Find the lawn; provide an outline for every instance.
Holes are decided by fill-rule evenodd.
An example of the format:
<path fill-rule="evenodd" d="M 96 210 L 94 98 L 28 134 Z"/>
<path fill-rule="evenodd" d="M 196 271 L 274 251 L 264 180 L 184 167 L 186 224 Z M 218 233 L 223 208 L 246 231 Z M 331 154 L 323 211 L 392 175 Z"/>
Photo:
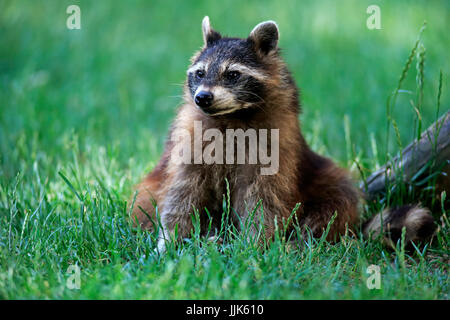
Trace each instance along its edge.
<path fill-rule="evenodd" d="M 448 78 L 450 67 L 450 2 L 446 1 L 247 1 L 41 1 L 7 1 L 0 4 L 0 299 L 449 299 L 449 205 L 444 196 L 433 213 L 440 228 L 432 243 L 419 251 L 405 252 L 401 242 L 391 251 L 375 240 L 365 241 L 358 235 L 347 234 L 337 245 L 328 243 L 322 239 L 303 239 L 301 249 L 292 246 L 279 236 L 264 252 L 239 234 L 222 243 L 208 242 L 194 234 L 192 239 L 160 256 L 154 253 L 154 235 L 131 227 L 127 206 L 133 187 L 157 162 L 162 152 L 169 126 L 181 101 L 182 86 L 191 55 L 202 45 L 201 19 L 208 14 L 214 28 L 228 35 L 245 37 L 258 22 L 271 19 L 279 23 L 283 55 L 301 89 L 303 113 L 300 118 L 304 135 L 314 150 L 330 157 L 351 170 L 356 180 L 376 169 L 410 142 L 417 133 L 418 127 L 426 128 L 450 108 Z M 395 192 L 365 206 L 364 215 L 369 216 L 385 205 L 417 201 L 428 203 L 427 193 L 417 194 L 401 187 L 402 192 Z M 381 30 L 368 30 L 366 7 L 375 3 L 381 7 Z M 66 7 L 76 3 L 81 9 L 81 30 L 68 30 Z M 380 289 L 369 290 L 367 267 L 373 264 L 380 267 Z M 80 273 L 79 289 L 73 287 L 74 266 Z M 389 98 L 400 82 L 402 87 L 395 102 Z M 224 192 L 224 212 L 229 209 Z M 418 38 L 425 20 L 427 25 Z"/>

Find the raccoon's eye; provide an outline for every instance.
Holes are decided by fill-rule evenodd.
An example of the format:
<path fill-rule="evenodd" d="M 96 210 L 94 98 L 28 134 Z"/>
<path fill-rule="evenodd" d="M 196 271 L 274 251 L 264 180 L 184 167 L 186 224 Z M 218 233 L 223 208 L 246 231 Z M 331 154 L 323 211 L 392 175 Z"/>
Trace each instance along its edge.
<path fill-rule="evenodd" d="M 197 70 L 195 73 L 196 78 L 200 79 L 204 78 L 205 74 L 204 71 L 200 70 Z"/>
<path fill-rule="evenodd" d="M 229 71 L 225 73 L 225 78 L 230 81 L 232 81 L 237 80 L 240 76 L 241 75 L 239 71 Z"/>

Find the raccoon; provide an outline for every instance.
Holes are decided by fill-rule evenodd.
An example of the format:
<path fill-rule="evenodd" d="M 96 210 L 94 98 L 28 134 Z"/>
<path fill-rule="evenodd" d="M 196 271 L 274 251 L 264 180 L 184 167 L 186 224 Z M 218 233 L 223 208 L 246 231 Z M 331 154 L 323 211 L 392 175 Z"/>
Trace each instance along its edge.
<path fill-rule="evenodd" d="M 360 221 L 360 205 L 362 196 L 352 181 L 348 172 L 310 149 L 301 132 L 299 117 L 300 111 L 299 92 L 293 78 L 282 58 L 278 47 L 279 29 L 275 21 L 268 21 L 257 24 L 246 39 L 225 37 L 211 27 L 209 18 L 205 17 L 202 24 L 204 46 L 192 57 L 184 88 L 184 103 L 180 108 L 171 128 L 164 152 L 158 164 L 137 187 L 132 210 L 133 219 L 144 229 L 155 230 L 157 221 L 161 221 L 158 249 L 164 251 L 166 240 L 172 238 L 175 228 L 180 238 L 189 237 L 193 226 L 192 213 L 196 207 L 199 211 L 201 232 L 206 233 L 210 220 L 215 228 L 220 224 L 223 212 L 222 201 L 228 181 L 231 205 L 236 213 L 233 224 L 251 218 L 257 223 L 251 223 L 251 232 L 255 233 L 262 228 L 265 239 L 273 238 L 276 228 L 286 227 L 286 223 L 296 221 L 311 231 L 314 237 L 320 237 L 336 211 L 337 215 L 328 232 L 327 239 L 333 242 L 349 228 L 358 228 Z M 239 164 L 220 161 L 208 164 L 196 162 L 193 155 L 188 155 L 189 164 L 176 161 L 179 144 L 176 137 L 194 135 L 195 123 L 201 123 L 202 129 L 210 128 L 224 134 L 230 129 L 245 130 L 278 130 L 278 149 L 280 155 L 276 174 L 262 175 L 260 171 L 263 163 L 249 163 Z M 380 214 L 364 225 L 364 234 L 380 233 L 383 225 L 395 225 L 396 230 L 406 225 L 409 238 L 415 240 L 427 238 L 436 230 L 429 212 L 421 207 L 406 207 L 385 212 L 382 220 Z M 251 156 L 253 151 L 249 148 L 244 150 L 247 161 Z M 195 147 L 193 140 L 186 140 L 182 145 Z M 301 204 L 295 212 L 295 219 L 290 219 L 294 206 Z M 264 210 L 253 210 L 260 205 Z M 201 140 L 202 148 L 208 144 Z"/>

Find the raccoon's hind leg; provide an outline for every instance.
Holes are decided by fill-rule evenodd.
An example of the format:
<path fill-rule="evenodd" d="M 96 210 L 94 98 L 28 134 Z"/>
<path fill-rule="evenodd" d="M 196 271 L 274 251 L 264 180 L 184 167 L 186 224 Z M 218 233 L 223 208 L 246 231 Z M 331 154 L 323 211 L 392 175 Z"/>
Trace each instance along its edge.
<path fill-rule="evenodd" d="M 359 221 L 359 205 L 360 193 L 353 184 L 348 173 L 344 170 L 338 167 L 330 160 L 314 153 L 308 149 L 307 156 L 303 159 L 302 168 L 303 176 L 300 177 L 301 185 L 300 189 L 304 200 L 303 206 L 304 212 L 299 217 L 300 226 L 306 225 L 312 232 L 314 237 L 320 237 L 326 229 L 334 213 L 338 213 L 332 225 L 327 236 L 327 240 L 332 241 L 338 241 L 338 236 L 345 233 L 347 225 L 351 229 Z"/>
<path fill-rule="evenodd" d="M 140 183 L 136 189 L 137 194 L 135 200 L 133 193 L 133 197 L 130 202 L 133 206 L 131 218 L 136 226 L 139 225 L 143 229 L 147 230 L 154 231 L 157 225 L 156 208 L 157 203 L 161 203 L 158 198 L 159 194 L 158 190 L 160 188 L 158 180 L 150 174 Z"/>
<path fill-rule="evenodd" d="M 131 217 L 135 225 L 139 225 L 142 229 L 153 231 L 156 229 L 158 222 L 156 215 L 156 205 L 160 206 L 162 204 L 166 192 L 163 184 L 167 178 L 167 172 L 166 172 L 168 160 L 168 151 L 166 151 L 158 164 L 144 179 L 136 188 L 137 194 L 134 200 L 134 194 L 129 204 L 133 204 L 132 216 Z"/>

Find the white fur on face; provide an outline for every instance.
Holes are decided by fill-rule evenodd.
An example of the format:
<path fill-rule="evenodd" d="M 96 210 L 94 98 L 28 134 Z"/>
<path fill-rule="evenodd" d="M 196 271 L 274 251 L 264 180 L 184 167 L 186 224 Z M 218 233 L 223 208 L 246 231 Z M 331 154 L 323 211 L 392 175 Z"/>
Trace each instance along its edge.
<path fill-rule="evenodd" d="M 254 69 L 252 69 L 242 64 L 233 62 L 229 64 L 225 64 L 225 63 L 221 65 L 221 72 L 223 73 L 226 71 L 237 71 L 243 74 L 249 75 L 258 80 L 263 81 L 267 79 L 267 75 L 264 73 L 258 70 Z"/>
<path fill-rule="evenodd" d="M 235 95 L 228 89 L 222 86 L 207 86 L 203 85 L 198 86 L 194 94 L 194 99 L 197 94 L 202 91 L 208 91 L 212 93 L 214 97 L 214 99 L 211 107 L 216 111 L 212 116 L 232 113 L 240 109 L 244 109 L 250 107 L 252 103 L 248 103 L 241 101 L 237 101 Z M 231 71 L 237 71 L 244 75 L 250 76 L 261 81 L 267 80 L 268 76 L 263 72 L 259 70 L 250 68 L 242 64 L 234 62 L 226 61 L 221 64 L 219 73 L 223 73 Z M 205 61 L 199 61 L 190 67 L 187 72 L 188 74 L 197 72 L 199 69 L 207 73 L 211 61 Z M 194 104 L 197 106 L 194 100 Z"/>
<path fill-rule="evenodd" d="M 227 89 L 221 86 L 208 87 L 201 84 L 196 90 L 194 97 L 201 91 L 208 91 L 212 93 L 214 97 L 213 103 L 211 107 L 215 110 L 215 113 L 210 116 L 212 116 L 228 114 L 247 107 L 250 106 L 245 104 L 243 105 L 237 102 L 236 101 L 234 95 Z"/>
<path fill-rule="evenodd" d="M 209 62 L 200 61 L 190 67 L 187 71 L 187 74 L 191 73 L 195 73 L 196 71 L 201 70 L 205 72 L 207 72 L 207 71 L 209 67 Z"/>

